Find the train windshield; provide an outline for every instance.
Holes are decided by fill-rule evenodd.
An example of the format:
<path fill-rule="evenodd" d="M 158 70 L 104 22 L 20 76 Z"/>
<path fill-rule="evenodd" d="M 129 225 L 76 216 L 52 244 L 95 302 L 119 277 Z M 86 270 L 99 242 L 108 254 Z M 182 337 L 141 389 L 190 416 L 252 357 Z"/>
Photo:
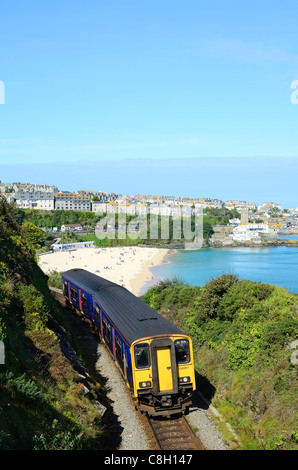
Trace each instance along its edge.
<path fill-rule="evenodd" d="M 150 365 L 150 361 L 149 344 L 145 343 L 139 343 L 141 344 L 136 344 L 134 348 L 135 362 L 136 368 L 140 369 L 149 367 Z"/>
<path fill-rule="evenodd" d="M 188 339 L 178 339 L 180 340 L 175 340 L 174 344 L 175 344 L 176 359 L 178 364 L 182 364 L 187 363 L 190 361 L 190 352 L 189 343 Z"/>

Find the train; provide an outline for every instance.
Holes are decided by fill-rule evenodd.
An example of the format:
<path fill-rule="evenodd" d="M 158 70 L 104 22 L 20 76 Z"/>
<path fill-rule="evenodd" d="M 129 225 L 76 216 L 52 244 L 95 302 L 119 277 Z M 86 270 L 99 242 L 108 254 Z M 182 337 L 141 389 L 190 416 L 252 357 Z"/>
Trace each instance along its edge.
<path fill-rule="evenodd" d="M 184 333 L 124 287 L 83 269 L 71 269 L 62 273 L 62 288 L 67 304 L 90 320 L 115 361 L 130 391 L 138 409 L 149 416 L 168 416 L 180 413 L 185 413 L 192 401 L 192 396 L 196 386 L 192 341 L 190 337 Z"/>

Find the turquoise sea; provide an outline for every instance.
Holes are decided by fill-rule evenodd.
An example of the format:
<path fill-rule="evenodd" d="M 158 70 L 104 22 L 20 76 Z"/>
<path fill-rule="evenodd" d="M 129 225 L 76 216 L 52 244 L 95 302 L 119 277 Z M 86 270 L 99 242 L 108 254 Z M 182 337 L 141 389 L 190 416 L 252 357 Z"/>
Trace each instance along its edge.
<path fill-rule="evenodd" d="M 260 281 L 284 287 L 293 293 L 298 293 L 298 247 L 292 247 L 283 246 L 279 247 L 259 247 L 261 248 L 247 247 L 207 248 L 203 248 L 199 250 L 178 250 L 174 253 L 169 255 L 165 264 L 150 268 L 154 279 L 145 287 L 145 291 L 150 286 L 160 280 L 175 276 L 181 278 L 189 284 L 202 286 L 211 279 L 219 276 L 224 273 L 235 274 L 241 279 L 245 279 L 255 281 Z M 284 238 L 298 239 L 298 235 Z"/>

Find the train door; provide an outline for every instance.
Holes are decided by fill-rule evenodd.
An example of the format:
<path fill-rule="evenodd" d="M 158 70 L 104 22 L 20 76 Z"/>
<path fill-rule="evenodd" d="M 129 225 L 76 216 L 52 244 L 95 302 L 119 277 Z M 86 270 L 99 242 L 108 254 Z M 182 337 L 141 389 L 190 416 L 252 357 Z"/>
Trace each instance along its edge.
<path fill-rule="evenodd" d="M 113 354 L 113 343 L 112 328 L 109 322 L 105 316 L 103 315 L 102 319 L 103 329 L 103 338 L 107 346 L 112 354 Z"/>
<path fill-rule="evenodd" d="M 165 393 L 165 392 L 178 393 L 177 370 L 174 342 L 170 339 L 157 339 L 152 341 L 150 347 L 151 349 L 152 365 L 153 382 L 154 394 L 161 395 Z"/>
<path fill-rule="evenodd" d="M 94 320 L 93 320 L 97 328 L 101 335 L 100 315 L 100 309 L 97 303 L 94 302 Z"/>
<path fill-rule="evenodd" d="M 71 284 L 70 289 L 71 292 L 70 299 L 75 307 L 78 309 L 80 308 L 79 303 L 79 295 L 78 288 L 74 285 Z"/>
<path fill-rule="evenodd" d="M 82 304 L 81 289 L 80 287 L 79 289 L 79 301 L 80 311 L 82 312 L 83 311 Z"/>
<path fill-rule="evenodd" d="M 156 347 L 156 362 L 158 375 L 159 391 L 163 391 L 172 390 L 173 388 L 172 366 L 171 361 L 171 349 L 169 345 L 165 347 Z"/>
<path fill-rule="evenodd" d="M 80 296 L 81 304 L 81 309 L 85 315 L 90 316 L 90 300 L 88 294 L 87 294 L 83 291 L 81 291 L 81 298 Z"/>
<path fill-rule="evenodd" d="M 65 297 L 69 297 L 69 290 L 68 281 L 66 279 L 62 278 L 63 282 L 63 293 Z"/>
<path fill-rule="evenodd" d="M 120 337 L 119 338 L 118 334 L 115 334 L 114 338 L 115 340 L 115 357 L 118 364 L 123 375 L 125 374 L 124 369 L 124 363 L 123 344 Z"/>

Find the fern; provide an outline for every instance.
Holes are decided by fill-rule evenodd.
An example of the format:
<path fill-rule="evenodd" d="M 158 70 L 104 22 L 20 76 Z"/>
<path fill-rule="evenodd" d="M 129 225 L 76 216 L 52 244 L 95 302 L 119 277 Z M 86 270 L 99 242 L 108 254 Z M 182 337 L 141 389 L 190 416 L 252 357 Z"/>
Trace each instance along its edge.
<path fill-rule="evenodd" d="M 14 378 L 14 374 L 11 372 L 6 372 L 1 374 L 0 375 L 0 386 L 5 385 L 19 398 L 25 401 L 41 401 L 44 397 L 43 391 L 42 393 L 37 386 L 31 379 L 27 379 L 25 374 Z"/>

